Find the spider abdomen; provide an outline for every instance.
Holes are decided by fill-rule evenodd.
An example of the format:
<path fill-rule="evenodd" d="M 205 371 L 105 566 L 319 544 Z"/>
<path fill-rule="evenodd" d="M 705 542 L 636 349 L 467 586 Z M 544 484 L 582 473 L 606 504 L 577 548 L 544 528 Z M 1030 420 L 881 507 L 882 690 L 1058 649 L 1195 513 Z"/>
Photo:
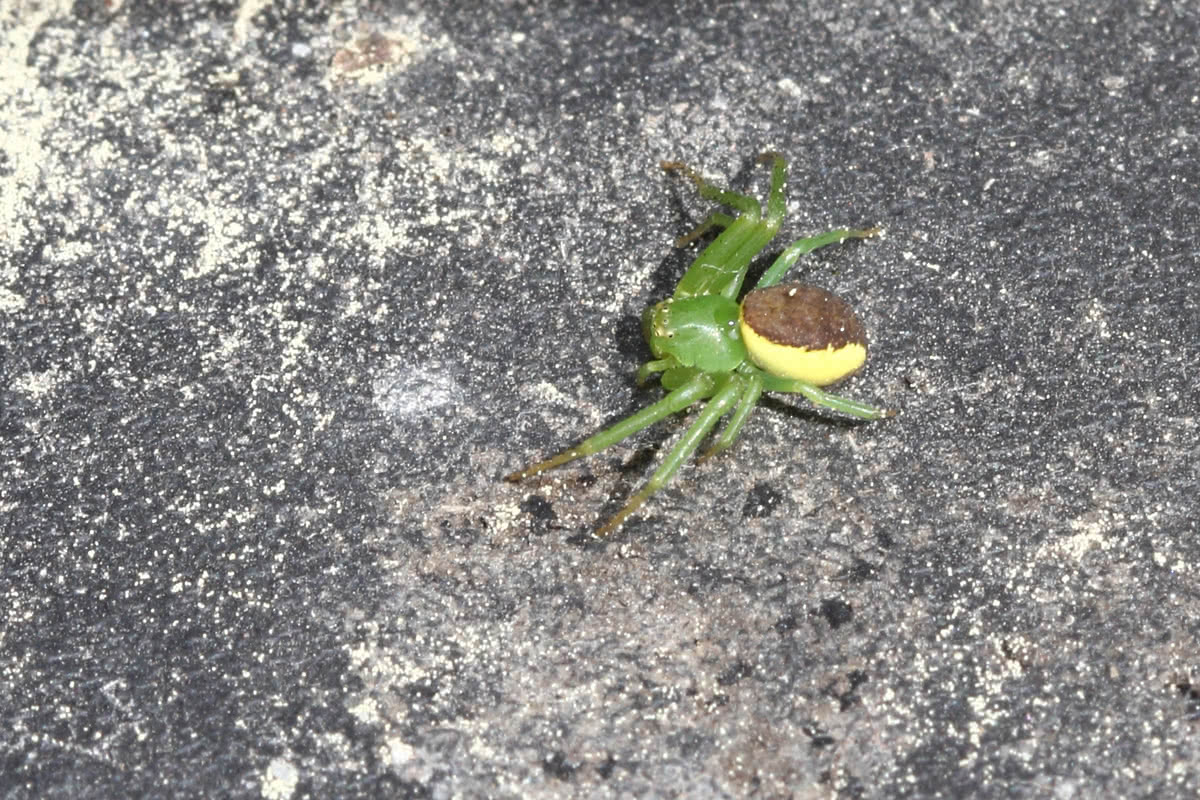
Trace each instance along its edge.
<path fill-rule="evenodd" d="M 839 297 L 823 289 L 798 283 L 788 283 L 751 291 L 742 301 L 738 323 L 751 361 L 773 375 L 801 380 L 817 386 L 829 385 L 849 376 L 861 368 L 867 357 L 867 340 L 865 330 L 850 305 Z"/>

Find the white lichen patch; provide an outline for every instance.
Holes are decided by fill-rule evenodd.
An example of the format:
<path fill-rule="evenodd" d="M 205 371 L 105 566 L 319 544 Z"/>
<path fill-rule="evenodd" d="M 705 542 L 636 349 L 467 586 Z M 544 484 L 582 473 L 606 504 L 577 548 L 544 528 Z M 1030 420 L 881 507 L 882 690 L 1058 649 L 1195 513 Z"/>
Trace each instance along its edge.
<path fill-rule="evenodd" d="M 13 387 L 16 391 L 24 393 L 32 399 L 36 400 L 51 394 L 68 379 L 68 375 L 60 369 L 51 369 L 41 372 L 34 372 L 26 373 L 18 378 L 14 383 Z"/>
<path fill-rule="evenodd" d="M 441 362 L 423 362 L 415 364 L 400 358 L 392 358 L 386 362 L 382 371 L 376 375 L 372 383 L 374 403 L 386 416 L 397 419 L 413 419 L 461 401 L 462 391 L 454 377 Z"/>
<path fill-rule="evenodd" d="M 293 763 L 281 757 L 272 760 L 263 774 L 260 783 L 260 789 L 262 796 L 268 800 L 285 800 L 293 795 L 299 782 L 299 772 Z"/>

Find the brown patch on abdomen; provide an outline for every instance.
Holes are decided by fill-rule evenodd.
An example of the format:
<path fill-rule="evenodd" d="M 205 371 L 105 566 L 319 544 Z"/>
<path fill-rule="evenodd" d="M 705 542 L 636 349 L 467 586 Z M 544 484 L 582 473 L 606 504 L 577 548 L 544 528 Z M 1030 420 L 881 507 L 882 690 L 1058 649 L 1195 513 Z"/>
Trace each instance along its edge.
<path fill-rule="evenodd" d="M 789 283 L 752 291 L 743 299 L 742 318 L 747 325 L 761 336 L 777 344 L 809 350 L 838 349 L 848 344 L 859 344 L 866 348 L 867 342 L 865 330 L 850 305 L 839 297 L 823 289 L 798 283 Z"/>

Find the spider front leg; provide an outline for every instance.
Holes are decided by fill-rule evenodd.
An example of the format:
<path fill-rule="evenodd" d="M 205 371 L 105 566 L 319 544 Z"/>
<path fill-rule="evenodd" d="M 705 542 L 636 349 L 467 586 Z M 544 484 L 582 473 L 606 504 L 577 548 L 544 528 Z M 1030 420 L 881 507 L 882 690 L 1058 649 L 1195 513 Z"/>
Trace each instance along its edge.
<path fill-rule="evenodd" d="M 693 181 L 702 197 L 709 199 L 734 208 L 745 214 L 756 217 L 761 214 L 761 208 L 758 201 L 753 197 L 718 187 L 707 180 L 697 172 L 680 161 L 663 161 L 659 163 L 661 168 L 669 172 L 679 172 Z M 709 221 L 718 216 L 725 217 L 724 226 L 733 220 L 726 215 L 713 215 L 701 225 L 713 226 Z"/>
<path fill-rule="evenodd" d="M 711 214 L 694 229 L 688 233 L 677 238 L 672 244 L 677 248 L 683 248 L 709 231 L 714 228 L 726 228 L 735 221 L 733 216 L 719 212 L 715 212 Z"/>
<path fill-rule="evenodd" d="M 877 227 L 866 229 L 840 229 L 801 239 L 789 245 L 763 274 L 755 288 L 767 288 L 778 283 L 786 273 L 802 255 L 824 246 L 839 243 L 848 238 L 870 238 L 880 233 L 882 229 Z"/>
<path fill-rule="evenodd" d="M 701 196 L 735 208 L 751 219 L 756 220 L 762 215 L 762 208 L 756 199 L 747 195 L 720 188 L 683 163 L 663 161 L 659 163 L 664 170 L 681 172 L 695 183 Z M 787 178 L 786 160 L 779 153 L 765 152 L 758 157 L 759 163 L 771 163 L 773 167 L 767 206 L 767 223 L 773 230 L 778 228 L 786 213 L 786 199 L 785 190 Z M 719 212 L 714 212 L 689 233 L 677 238 L 674 245 L 682 248 L 713 228 L 728 228 L 734 221 L 735 217 Z"/>
<path fill-rule="evenodd" d="M 717 294 L 733 299 L 739 292 L 750 262 L 773 238 L 782 221 L 786 205 L 783 193 L 786 180 L 786 161 L 773 154 L 769 157 L 774 160 L 767 214 L 764 219 L 762 206 L 752 197 L 720 188 L 680 162 L 661 162 L 664 169 L 682 174 L 693 181 L 702 197 L 722 203 L 742 212 L 736 217 L 720 212 L 711 214 L 693 230 L 679 239 L 676 244 L 686 244 L 715 227 L 723 228 L 721 232 L 696 258 L 676 287 L 673 297 L 682 298 Z"/>

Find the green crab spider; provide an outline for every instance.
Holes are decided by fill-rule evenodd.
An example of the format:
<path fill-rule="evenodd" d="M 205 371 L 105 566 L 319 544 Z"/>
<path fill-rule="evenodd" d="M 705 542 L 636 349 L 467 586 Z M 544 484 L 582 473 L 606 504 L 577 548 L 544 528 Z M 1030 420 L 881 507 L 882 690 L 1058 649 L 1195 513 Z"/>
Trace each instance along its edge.
<path fill-rule="evenodd" d="M 667 396 L 552 457 L 504 477 L 512 483 L 607 448 L 648 427 L 705 399 L 709 401 L 648 481 L 595 535 L 606 537 L 672 479 L 726 413 L 730 420 L 700 461 L 730 448 L 764 391 L 800 393 L 812 404 L 866 420 L 877 420 L 897 413 L 823 391 L 820 387 L 834 384 L 859 370 L 866 361 L 867 341 L 864 329 L 848 303 L 823 289 L 797 283 L 779 284 L 785 272 L 806 252 L 850 238 L 866 239 L 880 232 L 880 228 L 840 229 L 796 241 L 783 251 L 739 304 L 737 299 L 751 262 L 775 236 L 786 213 L 787 162 L 780 154 L 764 153 L 758 161 L 773 164 L 765 216 L 757 199 L 715 186 L 681 162 L 661 162 L 663 170 L 684 175 L 695 183 L 701 196 L 739 211 L 737 217 L 716 211 L 674 244 L 681 248 L 715 227 L 722 230 L 694 261 L 676 287 L 673 296 L 649 308 L 643 316 L 643 331 L 653 356 L 637 372 L 639 386 L 657 373 Z"/>

